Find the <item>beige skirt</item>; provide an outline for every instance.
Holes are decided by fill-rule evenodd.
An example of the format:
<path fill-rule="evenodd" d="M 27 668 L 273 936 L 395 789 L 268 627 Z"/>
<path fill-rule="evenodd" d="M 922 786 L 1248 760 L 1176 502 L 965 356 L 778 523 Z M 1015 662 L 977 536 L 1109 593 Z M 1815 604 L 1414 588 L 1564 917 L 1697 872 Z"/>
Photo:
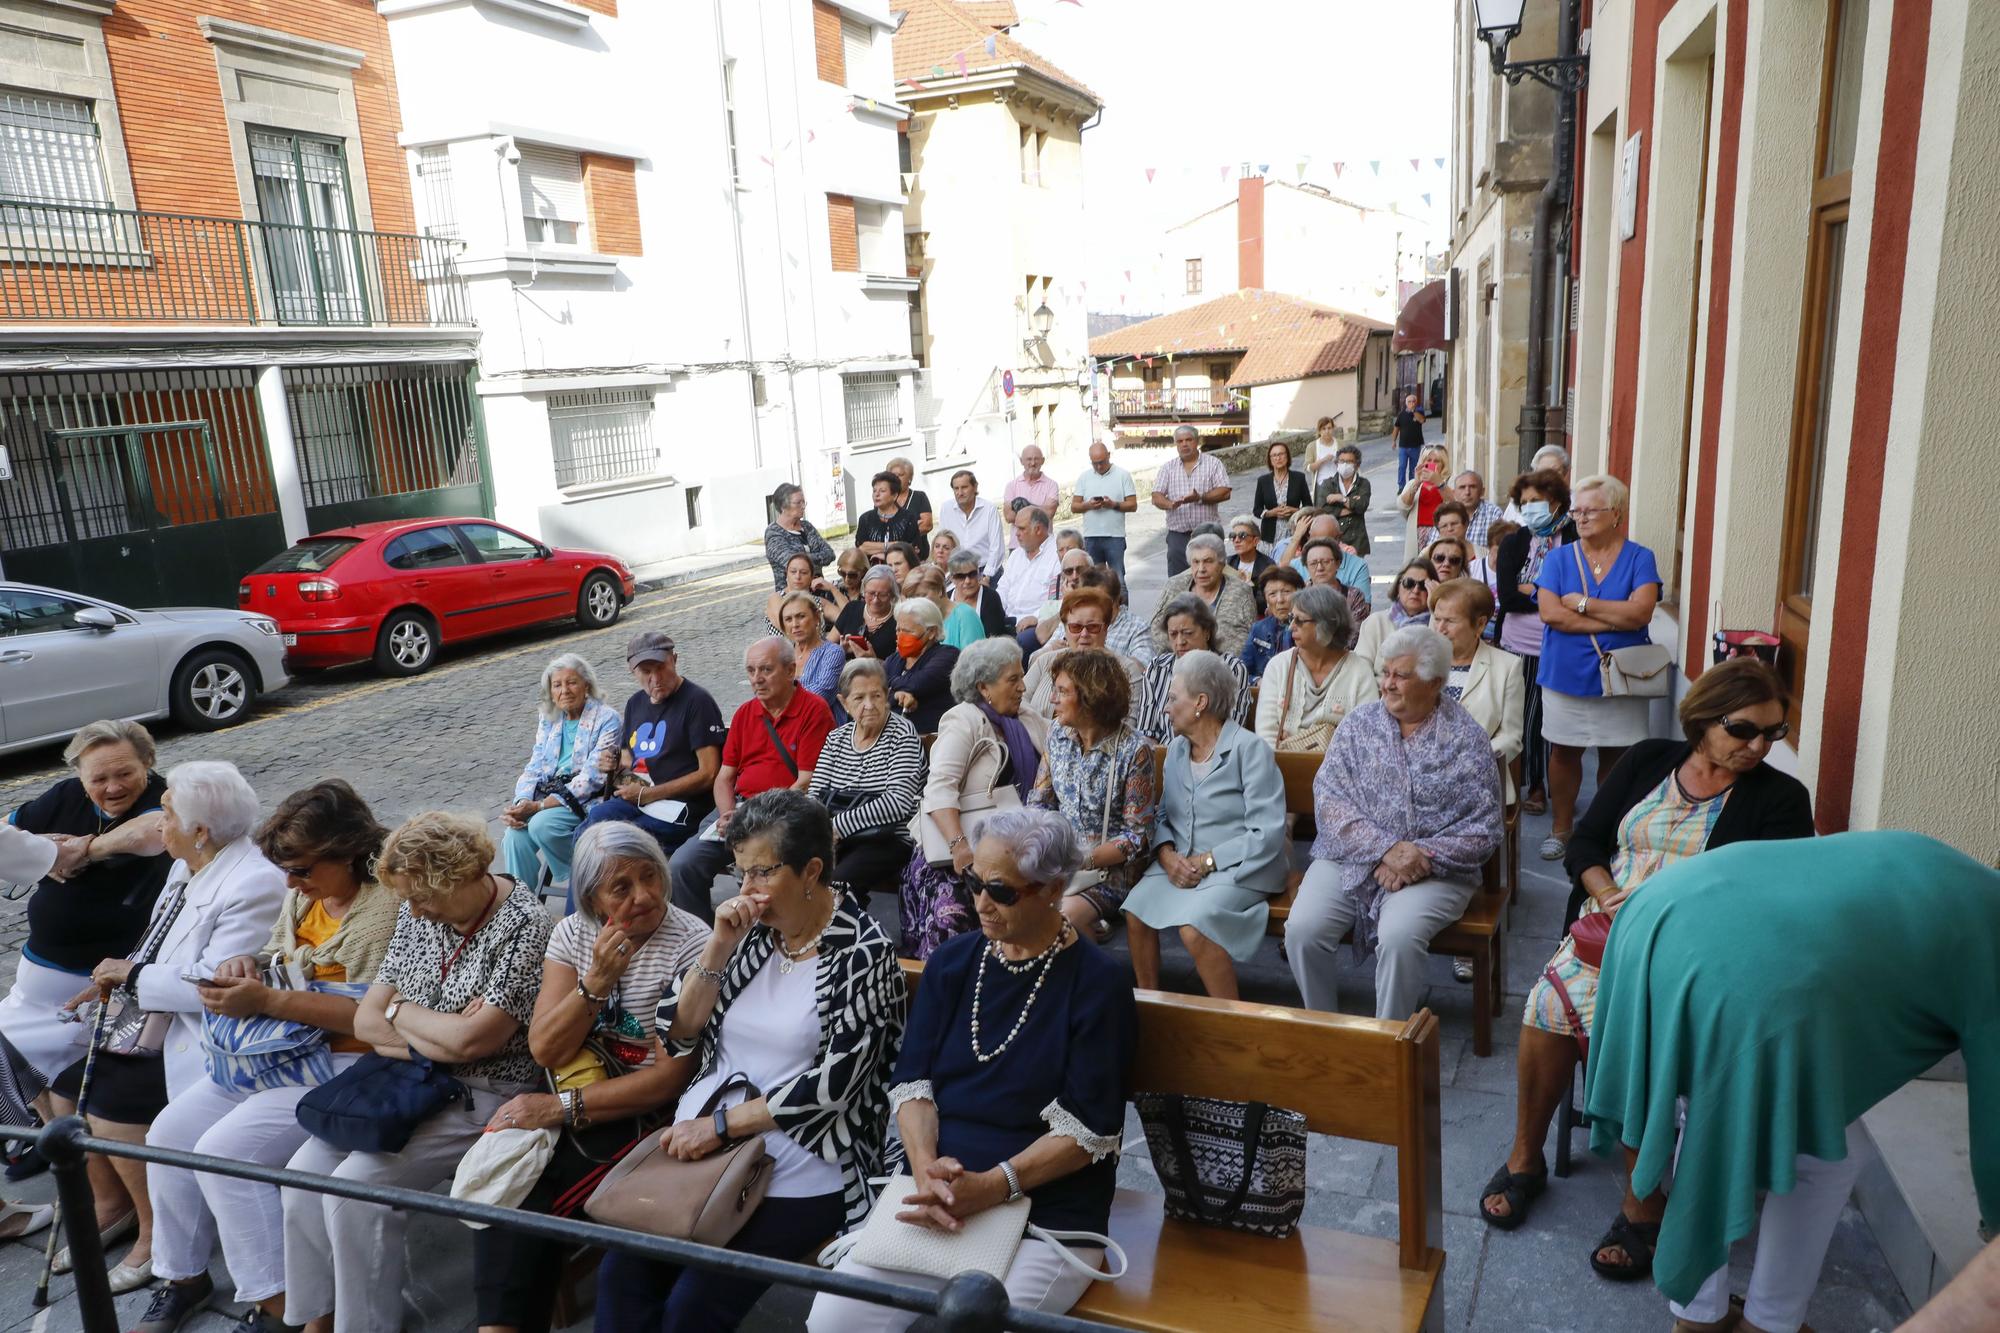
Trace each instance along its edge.
<path fill-rule="evenodd" d="M 1544 685 L 1542 689 L 1542 734 L 1549 743 L 1575 747 L 1626 747 L 1650 736 L 1650 700 L 1642 697 L 1579 697 L 1556 691 Z"/>

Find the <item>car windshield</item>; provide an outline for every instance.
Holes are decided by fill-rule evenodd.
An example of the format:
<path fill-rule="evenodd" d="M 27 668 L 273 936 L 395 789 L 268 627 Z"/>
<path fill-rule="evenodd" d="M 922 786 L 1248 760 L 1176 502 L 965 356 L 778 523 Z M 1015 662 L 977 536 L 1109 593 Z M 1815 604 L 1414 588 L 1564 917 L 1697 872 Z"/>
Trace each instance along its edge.
<path fill-rule="evenodd" d="M 275 556 L 254 570 L 255 574 L 290 572 L 311 573 L 324 572 L 349 551 L 360 544 L 358 539 L 346 537 L 312 537 L 302 541 Z"/>

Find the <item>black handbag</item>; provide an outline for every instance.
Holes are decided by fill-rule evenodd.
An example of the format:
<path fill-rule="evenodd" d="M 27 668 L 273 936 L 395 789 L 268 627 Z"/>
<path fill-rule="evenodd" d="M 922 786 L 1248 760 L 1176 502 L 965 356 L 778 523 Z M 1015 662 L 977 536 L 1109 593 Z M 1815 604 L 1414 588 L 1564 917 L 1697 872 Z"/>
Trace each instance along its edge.
<path fill-rule="evenodd" d="M 1156 1173 L 1164 1190 L 1168 1217 L 1275 1238 L 1289 1237 L 1297 1225 L 1305 1202 L 1307 1124 L 1303 1113 L 1266 1104 L 1162 1093 L 1141 1093 L 1134 1097 Z"/>
<path fill-rule="evenodd" d="M 412 1050 L 409 1060 L 398 1059 L 371 1052 L 363 1055 L 347 1069 L 309 1091 L 298 1103 L 296 1114 L 300 1126 L 328 1145 L 346 1151 L 393 1153 L 403 1150 L 420 1125 L 454 1101 L 463 1099 L 469 1112 L 473 1103 L 465 1085 L 424 1056 Z"/>

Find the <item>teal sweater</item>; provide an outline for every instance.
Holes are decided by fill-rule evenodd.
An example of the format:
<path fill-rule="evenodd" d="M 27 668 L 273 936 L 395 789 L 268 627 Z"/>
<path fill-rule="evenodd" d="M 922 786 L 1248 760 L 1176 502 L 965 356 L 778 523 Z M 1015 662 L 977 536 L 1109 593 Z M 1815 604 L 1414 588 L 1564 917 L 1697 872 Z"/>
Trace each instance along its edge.
<path fill-rule="evenodd" d="M 1796 1154 L 1841 1160 L 1848 1123 L 1955 1050 L 1962 1050 L 1968 1071 L 1972 1174 L 1985 1224 L 2000 1222 L 2000 873 L 1931 838 L 1903 832 L 1864 832 L 1792 841 L 1739 843 L 1686 859 L 1654 876 L 1620 911 L 1606 951 L 1593 1027 L 1586 1101 L 1596 1151 L 1607 1156 L 1623 1143 L 1638 1152 L 1631 1188 L 1641 1198 L 1660 1186 L 1674 1156 L 1676 1097 L 1688 1098 L 1685 1135 L 1655 1259 L 1655 1282 L 1669 1298 L 1685 1303 L 1755 1224 L 1758 1190 L 1790 1191 Z"/>

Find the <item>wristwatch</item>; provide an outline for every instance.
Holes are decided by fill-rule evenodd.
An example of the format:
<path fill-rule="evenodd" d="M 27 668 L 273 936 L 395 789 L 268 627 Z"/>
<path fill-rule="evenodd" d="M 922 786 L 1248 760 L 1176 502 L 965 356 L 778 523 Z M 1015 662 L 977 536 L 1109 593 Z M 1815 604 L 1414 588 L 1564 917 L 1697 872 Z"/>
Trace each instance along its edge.
<path fill-rule="evenodd" d="M 1007 1184 L 1008 1194 L 1006 1202 L 1010 1203 L 1024 1197 L 1017 1172 L 1010 1160 L 1003 1159 L 999 1164 L 999 1168 Z"/>
<path fill-rule="evenodd" d="M 385 1022 L 393 1027 L 397 1015 L 404 1002 L 404 998 L 399 995 L 391 1000 L 385 1008 L 384 1015 Z"/>
<path fill-rule="evenodd" d="M 727 1113 L 725 1108 L 718 1108 L 713 1114 L 713 1124 L 716 1135 L 722 1143 L 729 1143 L 731 1139 L 726 1117 Z"/>
<path fill-rule="evenodd" d="M 1216 863 L 1212 853 L 1204 853 L 1202 858 L 1204 867 L 1206 873 L 1213 873 L 1216 869 Z"/>

